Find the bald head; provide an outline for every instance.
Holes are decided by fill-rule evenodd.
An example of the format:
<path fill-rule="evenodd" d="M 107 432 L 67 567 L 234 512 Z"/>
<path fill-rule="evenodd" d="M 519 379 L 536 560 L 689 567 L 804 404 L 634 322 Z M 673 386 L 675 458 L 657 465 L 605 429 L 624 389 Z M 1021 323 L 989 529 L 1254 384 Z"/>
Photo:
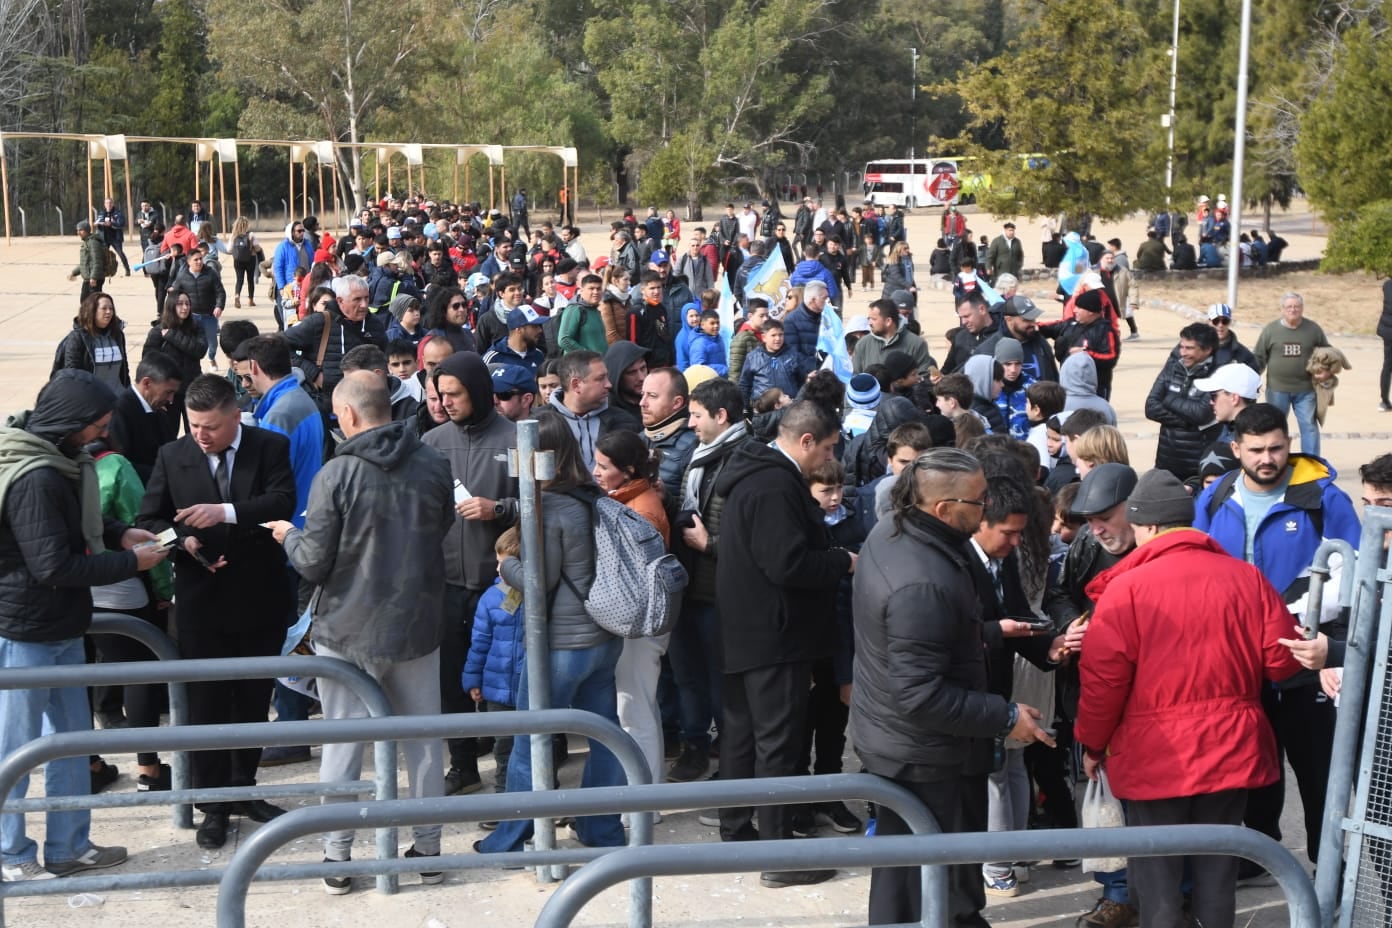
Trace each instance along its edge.
<path fill-rule="evenodd" d="M 385 376 L 374 371 L 360 370 L 347 373 L 335 388 L 333 396 L 334 411 L 339 420 L 345 435 L 350 438 L 357 433 L 389 423 L 391 419 L 391 403 Z"/>

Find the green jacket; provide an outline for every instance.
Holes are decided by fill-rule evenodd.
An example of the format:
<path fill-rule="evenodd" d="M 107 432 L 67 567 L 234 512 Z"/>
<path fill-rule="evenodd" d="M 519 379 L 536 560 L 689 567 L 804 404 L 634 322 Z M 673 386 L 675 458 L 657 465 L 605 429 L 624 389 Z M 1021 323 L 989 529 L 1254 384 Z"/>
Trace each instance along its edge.
<path fill-rule="evenodd" d="M 603 355 L 607 351 L 608 345 L 603 319 L 598 307 L 592 306 L 576 301 L 566 307 L 559 328 L 559 344 L 562 352 L 567 354 L 579 350 L 591 350 Z"/>
<path fill-rule="evenodd" d="M 74 270 L 81 279 L 103 281 L 105 277 L 105 256 L 106 246 L 97 235 L 91 234 L 81 243 L 79 257 L 79 264 Z"/>
<path fill-rule="evenodd" d="M 100 491 L 103 517 L 116 520 L 128 525 L 134 525 L 139 512 L 145 489 L 131 462 L 123 455 L 113 452 L 106 452 L 95 458 L 96 470 Z M 165 602 L 173 601 L 172 567 L 167 559 L 150 570 L 149 574 L 156 598 Z"/>

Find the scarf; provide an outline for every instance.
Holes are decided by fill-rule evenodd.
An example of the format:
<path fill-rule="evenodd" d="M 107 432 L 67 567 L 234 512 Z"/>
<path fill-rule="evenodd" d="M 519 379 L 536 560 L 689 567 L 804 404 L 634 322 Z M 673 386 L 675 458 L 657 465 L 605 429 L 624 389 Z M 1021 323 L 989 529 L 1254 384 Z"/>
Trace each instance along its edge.
<path fill-rule="evenodd" d="M 13 482 L 23 475 L 42 467 L 52 467 L 66 478 L 78 484 L 80 502 L 82 534 L 90 554 L 100 554 L 106 550 L 103 539 L 104 523 L 101 507 L 99 483 L 93 457 L 84 450 L 71 458 L 61 452 L 56 445 L 23 429 L 22 425 L 28 418 L 28 412 L 11 417 L 7 427 L 0 429 L 0 510 Z"/>
<path fill-rule="evenodd" d="M 705 468 L 725 453 L 734 444 L 747 435 L 747 423 L 740 421 L 729 428 L 709 444 L 700 444 L 694 449 L 688 467 L 687 476 L 683 488 L 681 509 L 694 511 L 699 509 L 699 491 L 704 475 Z"/>
<path fill-rule="evenodd" d="M 687 427 L 687 421 L 690 411 L 684 407 L 666 419 L 652 426 L 644 428 L 645 434 L 649 441 L 655 444 L 673 435 L 677 432 Z"/>

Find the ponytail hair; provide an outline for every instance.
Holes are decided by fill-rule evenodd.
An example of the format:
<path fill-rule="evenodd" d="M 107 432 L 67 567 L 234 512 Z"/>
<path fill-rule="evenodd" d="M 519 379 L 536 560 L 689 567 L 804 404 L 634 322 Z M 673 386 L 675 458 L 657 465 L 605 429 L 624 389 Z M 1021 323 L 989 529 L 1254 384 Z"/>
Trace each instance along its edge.
<path fill-rule="evenodd" d="M 662 457 L 662 451 L 649 445 L 639 434 L 630 431 L 620 430 L 607 433 L 599 438 L 595 445 L 596 450 L 603 453 L 611 462 L 631 479 L 642 479 L 656 487 L 660 486 L 659 468 Z"/>

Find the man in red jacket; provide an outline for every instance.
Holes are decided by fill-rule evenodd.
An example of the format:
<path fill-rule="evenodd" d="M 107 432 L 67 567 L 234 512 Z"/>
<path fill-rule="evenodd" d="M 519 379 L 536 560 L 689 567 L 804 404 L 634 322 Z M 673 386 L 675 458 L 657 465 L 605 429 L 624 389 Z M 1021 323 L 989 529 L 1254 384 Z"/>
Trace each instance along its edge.
<path fill-rule="evenodd" d="M 1241 824 L 1248 791 L 1277 779 L 1275 740 L 1260 703 L 1263 679 L 1279 681 L 1300 669 L 1278 640 L 1292 636 L 1294 621 L 1276 590 L 1257 569 L 1231 557 L 1210 537 L 1191 529 L 1194 502 L 1178 479 L 1165 470 L 1151 470 L 1140 479 L 1126 502 L 1126 513 L 1135 530 L 1137 550 L 1090 582 L 1087 594 L 1097 603 L 1083 645 L 1080 667 L 1082 693 L 1074 734 L 1086 751 L 1083 770 L 1093 779 L 1104 765 L 1115 796 L 1128 801 L 1127 822 L 1132 825 Z M 1181 882 L 1184 858 L 1131 858 L 1130 875 L 1145 925 L 1183 926 Z M 1233 928 L 1238 858 L 1213 856 L 1193 865 L 1192 915 L 1206 928 Z"/>

